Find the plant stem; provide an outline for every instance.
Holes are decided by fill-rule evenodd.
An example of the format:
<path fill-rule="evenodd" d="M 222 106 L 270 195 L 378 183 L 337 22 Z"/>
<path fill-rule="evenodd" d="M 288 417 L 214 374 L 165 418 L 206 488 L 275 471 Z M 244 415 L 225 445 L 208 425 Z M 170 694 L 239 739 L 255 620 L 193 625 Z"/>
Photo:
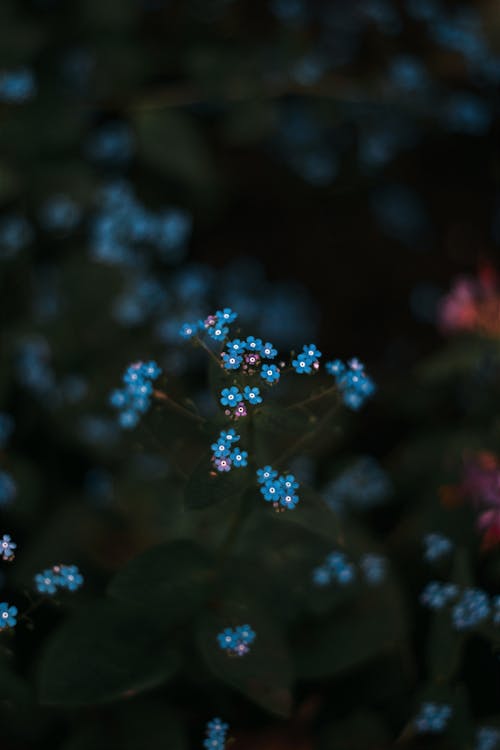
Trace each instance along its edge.
<path fill-rule="evenodd" d="M 184 407 L 177 402 L 173 400 L 170 396 L 161 391 L 156 390 L 152 392 L 156 399 L 163 402 L 173 410 L 194 421 L 200 424 L 204 424 L 206 420 L 204 418 L 197 414 Z"/>
<path fill-rule="evenodd" d="M 303 400 L 290 405 L 286 408 L 291 409 L 302 407 L 315 402 L 330 394 L 334 393 L 338 390 L 336 384 L 324 391 L 318 393 Z"/>
<path fill-rule="evenodd" d="M 330 420 L 338 409 L 340 404 L 340 400 L 329 409 L 319 421 L 313 430 L 306 432 L 289 448 L 280 456 L 274 460 L 273 465 L 279 466 L 284 463 L 294 454 L 305 445 L 313 438 L 317 436 Z"/>
<path fill-rule="evenodd" d="M 221 367 L 221 361 L 199 336 L 196 336 L 195 339 L 213 360 L 217 365 L 219 367 Z"/>

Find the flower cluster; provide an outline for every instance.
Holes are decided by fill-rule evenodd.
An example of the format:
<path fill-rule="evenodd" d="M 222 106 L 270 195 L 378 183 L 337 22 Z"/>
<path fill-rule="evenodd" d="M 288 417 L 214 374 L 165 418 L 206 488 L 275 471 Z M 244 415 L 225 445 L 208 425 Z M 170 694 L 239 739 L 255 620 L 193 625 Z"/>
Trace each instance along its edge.
<path fill-rule="evenodd" d="M 216 442 L 211 445 L 212 453 L 212 461 L 215 467 L 218 472 L 228 472 L 232 467 L 239 468 L 247 467 L 248 457 L 248 452 L 237 449 L 236 444 L 240 441 L 240 437 L 233 428 L 228 430 L 222 430 L 219 435 Z"/>
<path fill-rule="evenodd" d="M 295 491 L 300 487 L 293 474 L 280 475 L 270 465 L 257 470 L 257 480 L 260 486 L 260 491 L 264 498 L 268 502 L 272 502 L 276 510 L 294 509 L 299 502 L 299 498 Z"/>
<path fill-rule="evenodd" d="M 309 374 L 319 369 L 319 360 L 322 354 L 314 344 L 303 345 L 302 353 L 298 354 L 296 358 L 292 362 L 292 366 L 296 373 L 301 374 Z"/>
<path fill-rule="evenodd" d="M 72 592 L 78 590 L 82 585 L 84 580 L 77 566 L 73 565 L 68 565 L 60 564 L 44 570 L 40 573 L 36 574 L 34 578 L 35 588 L 38 593 L 51 595 L 55 593 L 57 589 L 68 590 Z"/>
<path fill-rule="evenodd" d="M 334 583 L 343 586 L 353 583 L 357 577 L 357 572 L 355 564 L 349 560 L 344 552 L 338 551 L 333 551 L 326 556 L 322 564 L 313 569 L 312 578 L 315 585 L 320 586 L 326 586 Z M 379 585 L 385 580 L 386 574 L 387 562 L 385 558 L 379 555 L 369 553 L 362 556 L 359 561 L 358 566 L 367 584 L 372 585 Z"/>
<path fill-rule="evenodd" d="M 235 385 L 231 387 L 223 389 L 220 395 L 220 401 L 221 405 L 226 407 L 225 412 L 226 416 L 232 416 L 236 419 L 247 416 L 246 403 L 250 405 L 257 405 L 263 402 L 260 393 L 260 389 L 256 387 L 245 386 L 241 392 Z"/>
<path fill-rule="evenodd" d="M 447 537 L 438 533 L 428 533 L 423 537 L 424 551 L 424 559 L 429 562 L 434 562 L 449 555 L 453 548 L 453 542 Z"/>
<path fill-rule="evenodd" d="M 15 627 L 17 620 L 17 615 L 18 611 L 16 606 L 11 606 L 5 602 L 0 602 L 0 631 L 5 629 Z"/>
<path fill-rule="evenodd" d="M 452 709 L 450 705 L 446 704 L 440 704 L 433 702 L 423 702 L 419 712 L 414 721 L 415 728 L 420 733 L 427 733 L 438 734 L 442 732 L 446 729 L 449 720 L 452 715 Z"/>
<path fill-rule="evenodd" d="M 224 750 L 226 741 L 226 737 L 229 725 L 218 718 L 215 718 L 207 723 L 206 732 L 207 737 L 204 741 L 203 745 L 206 750 Z"/>
<path fill-rule="evenodd" d="M 110 396 L 110 404 L 119 411 L 119 422 L 121 427 L 129 429 L 135 427 L 139 421 L 140 415 L 146 412 L 150 406 L 153 392 L 153 381 L 159 377 L 161 370 L 155 361 L 151 361 L 146 363 L 138 362 L 131 364 L 127 369 L 123 377 L 124 388 L 113 391 Z"/>
<path fill-rule="evenodd" d="M 33 73 L 27 68 L 22 67 L 14 70 L 5 70 L 0 72 L 0 101 L 4 102 L 21 103 L 34 96 L 36 89 L 36 85 Z"/>
<path fill-rule="evenodd" d="M 229 332 L 229 324 L 233 322 L 237 317 L 237 313 L 233 312 L 230 308 L 224 308 L 210 315 L 204 320 L 200 320 L 193 323 L 184 323 L 179 332 L 180 336 L 185 339 L 190 339 L 200 333 L 206 332 L 211 339 L 217 342 L 224 342 Z"/>
<path fill-rule="evenodd" d="M 451 622 L 454 629 L 460 631 L 469 630 L 488 619 L 492 615 L 493 625 L 500 625 L 500 596 L 489 597 L 487 593 L 480 589 L 468 587 L 461 588 L 453 583 L 444 583 L 432 580 L 425 588 L 420 597 L 421 603 L 432 610 L 441 610 L 453 602 L 451 610 Z"/>
<path fill-rule="evenodd" d="M 244 340 L 236 339 L 227 342 L 226 347 L 227 351 L 223 352 L 221 355 L 223 366 L 226 370 L 238 370 L 240 369 L 248 374 L 253 374 L 261 363 L 265 360 L 273 360 L 277 355 L 277 351 L 271 342 L 262 342 L 261 339 L 250 336 Z M 265 368 L 261 368 L 261 375 Z"/>
<path fill-rule="evenodd" d="M 232 655 L 242 656 L 248 653 L 251 645 L 256 638 L 256 634 L 249 625 L 244 625 L 233 628 L 227 628 L 216 636 L 220 647 Z"/>
<path fill-rule="evenodd" d="M 5 561 L 13 562 L 15 555 L 15 550 L 18 546 L 11 539 L 10 535 L 4 534 L 0 541 L 0 557 Z"/>
<path fill-rule="evenodd" d="M 497 750 L 500 745 L 500 731 L 497 727 L 484 726 L 477 729 L 475 740 L 475 750 Z"/>
<path fill-rule="evenodd" d="M 365 372 L 364 365 L 358 359 L 354 358 L 348 361 L 347 365 L 340 360 L 334 360 L 326 363 L 325 367 L 328 373 L 333 376 L 341 394 L 345 405 L 354 410 L 358 410 L 365 402 L 370 397 L 375 393 L 376 387 L 372 379 Z"/>

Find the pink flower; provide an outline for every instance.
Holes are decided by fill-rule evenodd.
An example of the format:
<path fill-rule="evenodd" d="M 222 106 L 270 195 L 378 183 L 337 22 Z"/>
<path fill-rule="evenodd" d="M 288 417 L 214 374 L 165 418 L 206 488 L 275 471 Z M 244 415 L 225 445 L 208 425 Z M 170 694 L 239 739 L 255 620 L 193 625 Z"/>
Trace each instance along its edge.
<path fill-rule="evenodd" d="M 500 510 L 495 510 L 491 509 L 481 513 L 478 518 L 477 523 L 479 530 L 483 533 L 482 544 L 483 549 L 488 549 L 500 543 Z"/>

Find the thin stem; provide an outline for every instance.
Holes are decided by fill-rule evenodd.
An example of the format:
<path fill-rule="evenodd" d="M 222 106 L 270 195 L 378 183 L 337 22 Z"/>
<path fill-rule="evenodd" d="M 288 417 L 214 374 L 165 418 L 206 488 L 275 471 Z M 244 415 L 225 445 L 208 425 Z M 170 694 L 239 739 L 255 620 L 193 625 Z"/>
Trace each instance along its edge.
<path fill-rule="evenodd" d="M 169 396 L 162 391 L 154 390 L 153 394 L 156 399 L 164 403 L 168 406 L 173 410 L 194 421 L 200 424 L 204 424 L 206 420 L 204 418 L 197 414 L 184 407 L 174 400 Z"/>
<path fill-rule="evenodd" d="M 280 456 L 274 460 L 273 465 L 279 466 L 284 463 L 294 454 L 300 449 L 304 447 L 312 438 L 317 436 L 330 420 L 338 409 L 341 402 L 338 402 L 329 409 L 319 421 L 314 429 L 305 433 L 288 449 Z"/>
<path fill-rule="evenodd" d="M 221 361 L 199 336 L 196 336 L 195 339 L 213 360 L 217 365 L 219 367 L 221 367 Z"/>
<path fill-rule="evenodd" d="M 302 407 L 315 402 L 330 394 L 337 392 L 337 386 L 335 385 L 327 389 L 303 400 L 295 403 L 288 406 L 287 409 L 292 409 Z"/>

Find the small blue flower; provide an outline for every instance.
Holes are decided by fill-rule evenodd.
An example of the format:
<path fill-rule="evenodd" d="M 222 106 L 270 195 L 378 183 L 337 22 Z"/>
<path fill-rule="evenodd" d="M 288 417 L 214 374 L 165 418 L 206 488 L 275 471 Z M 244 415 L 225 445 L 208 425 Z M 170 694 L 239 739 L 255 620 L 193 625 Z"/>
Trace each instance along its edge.
<path fill-rule="evenodd" d="M 258 387 L 254 387 L 246 386 L 243 391 L 243 398 L 250 403 L 254 404 L 258 404 L 262 403 L 262 398 L 260 395 L 260 390 Z"/>
<path fill-rule="evenodd" d="M 292 473 L 287 475 L 283 476 L 280 479 L 285 490 L 288 492 L 298 488 L 299 484 Z"/>
<path fill-rule="evenodd" d="M 329 362 L 325 362 L 325 368 L 328 374 L 336 376 L 342 375 L 346 371 L 346 367 L 342 361 L 337 359 Z"/>
<path fill-rule="evenodd" d="M 120 426 L 125 429 L 132 429 L 138 424 L 139 420 L 139 415 L 137 412 L 130 410 L 119 413 L 118 419 Z"/>
<path fill-rule="evenodd" d="M 242 468 L 247 466 L 248 460 L 248 454 L 246 451 L 242 451 L 234 450 L 230 456 L 232 463 L 235 468 Z"/>
<path fill-rule="evenodd" d="M 74 591 L 81 587 L 83 583 L 83 578 L 76 565 L 61 565 L 54 567 L 54 571 L 58 574 L 58 587 L 71 591 Z"/>
<path fill-rule="evenodd" d="M 237 626 L 234 630 L 232 628 L 228 628 L 218 634 L 217 639 L 220 647 L 232 654 L 239 656 L 243 656 L 250 650 L 250 646 L 256 638 L 256 634 L 249 625 Z"/>
<path fill-rule="evenodd" d="M 236 354 L 232 353 L 223 353 L 222 358 L 224 368 L 228 370 L 237 370 L 240 366 L 242 362 L 242 357 Z"/>
<path fill-rule="evenodd" d="M 322 352 L 318 350 L 314 344 L 303 345 L 303 352 L 306 356 L 310 364 L 318 361 L 322 357 Z"/>
<path fill-rule="evenodd" d="M 247 624 L 240 626 L 236 627 L 235 631 L 236 637 L 244 642 L 245 644 L 249 645 L 256 639 L 256 635 L 252 628 Z"/>
<path fill-rule="evenodd" d="M 342 585 L 346 585 L 355 580 L 356 572 L 353 564 L 347 560 L 345 553 L 338 551 L 334 551 L 326 556 L 324 564 L 330 571 L 332 581 L 336 582 Z"/>
<path fill-rule="evenodd" d="M 228 457 L 231 452 L 229 446 L 225 441 L 219 440 L 218 442 L 211 444 L 211 448 L 213 452 L 213 456 L 216 458 Z"/>
<path fill-rule="evenodd" d="M 260 353 L 262 349 L 262 340 L 258 338 L 257 339 L 252 336 L 246 338 L 245 344 L 247 351 L 256 353 Z"/>
<path fill-rule="evenodd" d="M 282 497 L 283 493 L 283 488 L 280 479 L 269 479 L 261 486 L 260 490 L 264 497 L 265 501 L 278 501 Z"/>
<path fill-rule="evenodd" d="M 124 390 L 116 389 L 111 392 L 109 399 L 109 404 L 115 408 L 120 409 L 124 407 L 127 402 L 127 395 Z"/>
<path fill-rule="evenodd" d="M 40 573 L 35 575 L 34 579 L 36 592 L 37 591 L 42 594 L 49 594 L 51 595 L 55 593 L 60 580 L 58 575 L 51 569 L 45 569 Z"/>
<path fill-rule="evenodd" d="M 299 498 L 296 494 L 291 491 L 282 490 L 282 494 L 279 500 L 280 505 L 285 508 L 294 509 L 299 502 Z"/>
<path fill-rule="evenodd" d="M 452 714 L 452 709 L 450 705 L 446 704 L 439 704 L 432 702 L 424 702 L 421 706 L 418 714 L 414 721 L 416 729 L 420 733 L 427 733 L 438 734 L 444 731 Z"/>
<path fill-rule="evenodd" d="M 155 361 L 150 361 L 143 364 L 142 369 L 144 376 L 152 380 L 156 380 L 160 375 L 162 371 L 161 369 Z"/>
<path fill-rule="evenodd" d="M 0 602 L 0 630 L 11 627 L 15 626 L 17 621 L 16 618 L 18 611 L 15 606 L 10 606 L 5 602 Z"/>
<path fill-rule="evenodd" d="M 215 315 L 218 320 L 223 324 L 229 324 L 233 322 L 238 316 L 238 314 L 229 308 L 225 308 L 222 310 L 216 311 Z"/>
<path fill-rule="evenodd" d="M 442 609 L 458 595 L 459 590 L 457 585 L 450 583 L 443 583 L 436 581 L 431 581 L 426 586 L 420 596 L 421 603 L 433 610 L 438 610 Z"/>
<path fill-rule="evenodd" d="M 229 444 L 233 444 L 239 441 L 240 437 L 233 428 L 228 429 L 230 430 L 225 431 L 221 431 L 219 439 Z"/>
<path fill-rule="evenodd" d="M 436 533 L 430 533 L 425 535 L 423 540 L 425 549 L 424 550 L 424 557 L 426 561 L 433 562 L 449 555 L 453 548 L 451 540 L 443 535 Z"/>
<path fill-rule="evenodd" d="M 4 534 L 0 542 L 0 554 L 1 558 L 5 561 L 13 560 L 15 555 L 14 551 L 17 547 L 17 544 L 12 541 L 10 535 Z"/>
<path fill-rule="evenodd" d="M 469 588 L 464 590 L 461 597 L 455 604 L 452 610 L 452 621 L 455 629 L 460 631 L 472 628 L 489 617 L 491 608 L 488 595 L 483 590 Z"/>
<path fill-rule="evenodd" d="M 215 325 L 207 327 L 207 331 L 209 336 L 216 341 L 223 341 L 226 337 L 230 329 L 226 326 L 222 325 L 218 322 L 216 322 Z"/>
<path fill-rule="evenodd" d="M 234 387 L 223 389 L 221 393 L 220 402 L 223 406 L 227 406 L 232 407 L 237 405 L 242 400 L 242 396 L 237 387 L 233 386 Z"/>
<path fill-rule="evenodd" d="M 258 469 L 256 473 L 257 473 L 258 483 L 263 484 L 267 483 L 267 481 L 275 479 L 278 475 L 278 472 L 274 470 L 271 466 L 265 466 L 265 467 Z"/>
<path fill-rule="evenodd" d="M 314 584 L 318 586 L 325 586 L 332 582 L 332 577 L 330 569 L 326 566 L 318 566 L 313 570 L 312 579 Z"/>
<path fill-rule="evenodd" d="M 262 357 L 266 359 L 274 359 L 277 355 L 277 351 L 274 347 L 269 341 L 263 344 L 260 352 Z"/>
<path fill-rule="evenodd" d="M 312 371 L 312 367 L 311 362 L 307 354 L 299 354 L 296 359 L 292 360 L 292 365 L 295 370 L 298 374 L 310 374 Z"/>
<path fill-rule="evenodd" d="M 246 343 L 237 338 L 232 341 L 227 342 L 226 346 L 228 353 L 232 354 L 236 354 L 240 355 L 242 353 L 246 350 Z"/>
<path fill-rule="evenodd" d="M 181 328 L 179 332 L 180 336 L 185 339 L 189 339 L 196 335 L 198 328 L 198 323 L 184 323 Z"/>
<path fill-rule="evenodd" d="M 224 750 L 225 746 L 226 736 L 229 726 L 217 718 L 207 723 L 206 732 L 207 736 L 203 743 L 204 748 L 207 750 Z"/>
<path fill-rule="evenodd" d="M 216 636 L 219 643 L 220 647 L 226 650 L 231 650 L 235 644 L 236 640 L 235 634 L 231 628 L 227 628 Z"/>
<path fill-rule="evenodd" d="M 276 365 L 264 365 L 261 370 L 261 377 L 267 382 L 271 384 L 279 381 L 280 377 L 280 371 Z"/>
<path fill-rule="evenodd" d="M 362 556 L 359 564 L 367 583 L 371 585 L 379 585 L 385 580 L 386 574 L 386 567 L 387 567 L 385 558 L 381 556 L 373 554 L 366 554 Z"/>

